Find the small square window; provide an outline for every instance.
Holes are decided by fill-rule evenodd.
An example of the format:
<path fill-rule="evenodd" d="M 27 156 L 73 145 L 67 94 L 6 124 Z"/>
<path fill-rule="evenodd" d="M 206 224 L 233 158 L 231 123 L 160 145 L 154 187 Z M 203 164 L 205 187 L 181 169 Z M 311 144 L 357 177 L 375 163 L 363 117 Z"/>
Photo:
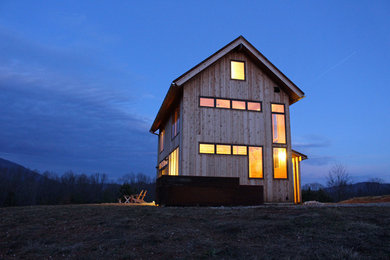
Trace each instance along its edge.
<path fill-rule="evenodd" d="M 241 80 L 245 80 L 245 63 L 241 61 L 231 61 L 231 79 Z"/>

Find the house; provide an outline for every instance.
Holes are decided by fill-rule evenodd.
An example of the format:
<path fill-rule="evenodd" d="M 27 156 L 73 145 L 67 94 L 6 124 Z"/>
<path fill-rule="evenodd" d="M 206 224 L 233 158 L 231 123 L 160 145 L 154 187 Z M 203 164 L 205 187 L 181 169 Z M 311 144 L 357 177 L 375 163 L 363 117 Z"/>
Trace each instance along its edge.
<path fill-rule="evenodd" d="M 158 135 L 157 162 L 157 203 L 167 205 L 253 205 L 279 202 L 301 203 L 300 182 L 300 164 L 307 156 L 292 149 L 291 143 L 289 106 L 303 98 L 305 93 L 300 89 L 244 38 L 240 36 L 194 67 L 173 81 L 149 131 Z"/>

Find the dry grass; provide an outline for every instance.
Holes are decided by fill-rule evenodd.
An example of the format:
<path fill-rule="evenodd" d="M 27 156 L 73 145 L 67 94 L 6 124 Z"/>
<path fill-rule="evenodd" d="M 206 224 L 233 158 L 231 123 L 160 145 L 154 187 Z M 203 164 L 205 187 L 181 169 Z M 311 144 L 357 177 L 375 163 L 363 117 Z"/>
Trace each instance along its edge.
<path fill-rule="evenodd" d="M 360 197 L 352 198 L 344 201 L 338 202 L 343 204 L 360 203 L 377 203 L 390 202 L 390 195 L 385 195 L 381 196 L 374 196 Z"/>
<path fill-rule="evenodd" d="M 331 259 L 346 258 L 355 259 L 371 257 L 376 258 L 387 258 L 390 254 L 390 207 L 369 207 L 311 208 L 299 206 L 295 207 L 218 208 L 190 208 L 128 207 L 112 205 L 72 205 L 68 206 L 45 206 L 0 208 L 0 259 L 7 258 L 45 259 L 50 258 L 108 259 L 191 258 L 270 258 L 274 259 L 299 258 L 309 259 L 322 258 Z"/>

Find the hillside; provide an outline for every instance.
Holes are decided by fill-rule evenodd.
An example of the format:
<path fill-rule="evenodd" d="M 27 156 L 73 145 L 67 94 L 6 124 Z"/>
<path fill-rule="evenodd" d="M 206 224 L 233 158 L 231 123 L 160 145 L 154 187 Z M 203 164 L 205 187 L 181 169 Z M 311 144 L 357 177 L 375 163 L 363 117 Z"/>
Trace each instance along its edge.
<path fill-rule="evenodd" d="M 216 208 L 204 207 L 186 207 L 182 208 L 102 205 L 70 205 L 68 206 L 45 206 L 0 208 L 0 237 L 5 238 L 0 240 L 0 259 L 13 257 L 31 259 L 66 258 L 89 259 L 140 259 L 161 258 L 166 259 L 207 258 L 214 257 L 228 259 L 256 258 L 277 259 L 302 258 L 309 259 L 341 259 L 376 258 L 386 259 L 390 254 L 390 207 L 327 207 L 309 208 L 304 206 L 276 207 L 267 206 L 257 207 Z"/>

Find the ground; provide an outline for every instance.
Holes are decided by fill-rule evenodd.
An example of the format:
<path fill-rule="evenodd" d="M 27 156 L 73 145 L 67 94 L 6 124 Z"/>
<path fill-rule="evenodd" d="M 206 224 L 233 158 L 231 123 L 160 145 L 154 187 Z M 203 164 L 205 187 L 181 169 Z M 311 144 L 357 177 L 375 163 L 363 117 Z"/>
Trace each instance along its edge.
<path fill-rule="evenodd" d="M 390 256 L 390 206 L 323 206 L 319 207 L 297 206 L 270 206 L 229 208 L 225 207 L 181 207 L 124 206 L 116 205 L 69 205 L 65 206 L 43 206 L 0 208 L 0 259 L 17 258 L 35 259 L 60 258 L 106 259 L 195 258 L 271 258 L 275 259 L 296 258 L 314 259 L 319 258 L 386 258 Z"/>

